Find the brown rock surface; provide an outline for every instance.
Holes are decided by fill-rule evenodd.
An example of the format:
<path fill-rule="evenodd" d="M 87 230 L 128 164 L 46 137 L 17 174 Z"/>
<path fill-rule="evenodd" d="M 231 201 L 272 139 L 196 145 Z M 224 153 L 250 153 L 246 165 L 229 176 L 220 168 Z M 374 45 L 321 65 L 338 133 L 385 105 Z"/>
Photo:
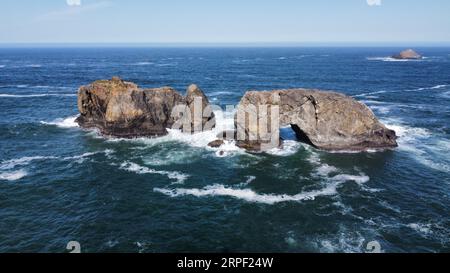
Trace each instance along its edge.
<path fill-rule="evenodd" d="M 224 140 L 216 140 L 211 142 L 207 145 L 210 147 L 214 148 L 218 148 L 224 144 L 225 143 Z"/>
<path fill-rule="evenodd" d="M 415 60 L 422 59 L 422 56 L 415 51 L 411 49 L 410 49 L 403 51 L 396 55 L 392 56 L 392 58 L 397 59 L 411 60 Z"/>
<path fill-rule="evenodd" d="M 258 92 L 254 91 L 247 92 L 240 102 L 240 106 L 253 105 L 275 105 L 279 106 L 280 122 L 279 127 L 291 125 L 299 140 L 325 150 L 354 150 L 358 151 L 372 149 L 397 147 L 395 132 L 387 128 L 379 122 L 371 110 L 365 105 L 345 95 L 339 93 L 316 90 L 298 89 L 290 90 L 282 90 Z M 237 140 L 241 147 L 253 150 L 258 148 L 258 141 L 252 141 L 247 138 L 243 140 Z M 252 128 L 248 123 L 242 124 L 236 122 L 237 129 L 246 131 L 246 137 L 252 132 L 258 132 L 258 128 Z M 253 123 L 253 127 L 258 126 Z"/>
<path fill-rule="evenodd" d="M 102 134 L 128 138 L 144 136 L 161 136 L 167 134 L 167 128 L 171 128 L 177 120 L 177 116 L 172 114 L 174 107 L 178 105 L 184 105 L 193 110 L 193 106 L 189 103 L 196 96 L 205 97 L 202 91 L 197 88 L 188 92 L 187 98 L 185 98 L 172 88 L 168 87 L 149 89 L 140 89 L 136 84 L 123 81 L 115 76 L 112 80 L 101 80 L 80 88 L 78 94 L 78 107 L 81 115 L 76 120 L 81 127 L 88 128 L 98 128 Z M 207 121 L 214 117 L 204 119 Z"/>

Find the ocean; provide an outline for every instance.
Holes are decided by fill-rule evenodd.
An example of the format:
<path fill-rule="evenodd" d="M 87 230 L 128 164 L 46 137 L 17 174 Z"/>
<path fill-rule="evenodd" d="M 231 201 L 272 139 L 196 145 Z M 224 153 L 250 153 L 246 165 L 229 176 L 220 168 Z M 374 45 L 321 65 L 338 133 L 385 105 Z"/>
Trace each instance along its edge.
<path fill-rule="evenodd" d="M 450 252 L 450 48 L 415 48 L 426 57 L 415 61 L 396 61 L 388 57 L 405 48 L 221 48 L 0 48 L 0 252 L 65 252 L 68 241 L 78 241 L 83 252 L 367 252 L 368 242 L 377 242 L 383 252 Z M 285 147 L 262 154 L 248 154 L 230 144 L 223 148 L 224 154 L 206 146 L 216 132 L 207 132 L 192 136 L 173 131 L 163 138 L 118 139 L 102 137 L 95 132 L 80 129 L 76 124 L 78 87 L 100 79 L 109 79 L 115 75 L 144 87 L 172 86 L 183 94 L 190 83 L 197 83 L 213 103 L 221 106 L 236 105 L 246 91 L 303 87 L 339 91 L 367 104 L 385 125 L 397 131 L 399 145 L 398 149 L 379 152 L 327 153 L 297 142 L 290 129 L 283 129 Z M 220 124 L 232 124 L 232 117 L 218 115 Z"/>

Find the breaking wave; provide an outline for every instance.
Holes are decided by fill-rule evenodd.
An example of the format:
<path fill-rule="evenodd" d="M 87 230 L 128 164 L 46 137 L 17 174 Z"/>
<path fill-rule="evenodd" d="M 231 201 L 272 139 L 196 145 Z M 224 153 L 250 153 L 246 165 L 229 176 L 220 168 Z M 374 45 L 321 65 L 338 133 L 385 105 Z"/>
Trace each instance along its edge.
<path fill-rule="evenodd" d="M 94 155 L 104 153 L 108 158 L 114 151 L 108 149 L 107 150 L 96 152 L 91 152 L 80 155 L 66 157 L 50 156 L 32 156 L 19 158 L 2 161 L 0 164 L 0 170 L 3 171 L 0 175 L 0 180 L 10 180 L 10 181 L 22 179 L 24 177 L 28 175 L 28 173 L 25 169 L 13 170 L 18 167 L 23 168 L 29 165 L 34 161 L 56 160 L 69 161 L 74 161 L 80 164 L 84 162 L 88 158 Z"/>
<path fill-rule="evenodd" d="M 143 66 L 152 65 L 155 63 L 151 62 L 139 62 L 131 64 L 137 66 Z"/>
<path fill-rule="evenodd" d="M 185 174 L 179 172 L 169 171 L 162 171 L 151 169 L 147 167 L 138 165 L 138 164 L 130 162 L 125 162 L 120 165 L 120 169 L 139 174 L 157 174 L 165 176 L 172 180 L 176 180 L 176 184 L 183 184 L 184 182 L 189 176 Z"/>
<path fill-rule="evenodd" d="M 407 90 L 405 91 L 417 91 L 432 90 L 436 90 L 445 88 L 449 86 L 450 85 L 442 84 L 441 85 L 437 85 L 430 87 L 425 87 L 413 89 Z"/>
<path fill-rule="evenodd" d="M 24 170 L 19 170 L 17 171 L 12 171 L 4 172 L 0 173 L 0 180 L 14 181 L 19 180 L 23 178 L 29 174 Z"/>
<path fill-rule="evenodd" d="M 48 156 L 36 156 L 32 157 L 24 157 L 16 159 L 6 160 L 8 161 L 3 161 L 0 165 L 0 169 L 7 170 L 15 168 L 17 166 L 24 166 L 29 164 L 33 161 L 40 160 L 55 159 L 58 157 Z"/>
<path fill-rule="evenodd" d="M 168 134 L 164 136 L 155 138 L 148 138 L 144 137 L 132 139 L 112 138 L 107 139 L 110 142 L 119 142 L 123 141 L 130 142 L 138 142 L 150 146 L 154 146 L 162 143 L 173 142 L 184 143 L 192 147 L 199 148 L 204 148 L 216 152 L 217 157 L 224 157 L 233 156 L 237 154 L 244 154 L 244 151 L 235 145 L 233 141 L 225 141 L 224 145 L 218 148 L 212 148 L 208 146 L 209 143 L 217 139 L 217 135 L 226 130 L 234 129 L 234 113 L 226 113 L 222 111 L 214 111 L 216 122 L 216 126 L 214 129 L 194 134 L 188 134 L 176 129 L 167 129 Z"/>
<path fill-rule="evenodd" d="M 63 119 L 60 118 L 50 122 L 41 121 L 40 123 L 45 125 L 49 125 L 56 126 L 62 128 L 75 128 L 80 126 L 74 121 L 76 120 L 78 116 L 73 116 L 71 117 L 70 117 Z"/>
<path fill-rule="evenodd" d="M 368 57 L 367 60 L 372 61 L 392 62 L 408 62 L 412 61 L 415 62 L 419 62 L 423 60 L 402 59 L 398 59 L 390 57 Z"/>
<path fill-rule="evenodd" d="M 266 152 L 269 154 L 277 156 L 290 156 L 296 154 L 300 148 L 302 146 L 300 142 L 292 140 L 285 140 L 280 148 L 274 148 Z"/>
<path fill-rule="evenodd" d="M 200 189 L 185 189 L 181 188 L 175 189 L 170 189 L 154 188 L 154 191 L 173 197 L 177 197 L 191 195 L 196 197 L 219 196 L 226 196 L 254 203 L 259 203 L 271 205 L 282 202 L 293 202 L 310 201 L 321 196 L 327 196 L 336 194 L 336 188 L 339 183 L 335 182 L 320 190 L 302 193 L 295 195 L 290 195 L 284 194 L 280 195 L 268 194 L 260 194 L 250 189 L 246 189 L 230 188 L 223 185 L 217 184 Z"/>
<path fill-rule="evenodd" d="M 43 66 L 39 64 L 28 64 L 30 65 L 25 65 L 25 67 L 30 68 L 40 68 Z"/>
<path fill-rule="evenodd" d="M 321 189 L 299 193 L 295 195 L 281 194 L 270 194 L 258 193 L 249 188 L 244 188 L 257 179 L 253 176 L 248 176 L 246 182 L 240 184 L 236 187 L 232 187 L 220 184 L 216 184 L 200 188 L 176 188 L 172 189 L 164 188 L 154 188 L 154 191 L 168 196 L 173 198 L 185 196 L 206 197 L 222 196 L 235 198 L 252 203 L 258 203 L 271 205 L 284 202 L 293 202 L 312 201 L 319 197 L 336 195 L 338 187 L 344 183 L 351 181 L 361 185 L 369 181 L 371 179 L 364 174 L 357 175 L 339 174 L 339 170 L 335 167 L 323 163 L 322 164 L 317 153 L 312 153 L 310 157 L 310 161 L 316 168 L 315 174 L 319 177 L 325 179 L 325 186 Z M 335 173 L 338 175 L 330 176 Z"/>
<path fill-rule="evenodd" d="M 369 98 L 374 95 L 377 95 L 387 93 L 394 93 L 409 92 L 413 92 L 429 90 L 437 90 L 444 89 L 450 86 L 450 85 L 446 84 L 441 84 L 437 85 L 434 85 L 430 87 L 422 87 L 413 89 L 401 90 L 389 90 L 391 91 L 383 90 L 377 91 L 364 93 L 355 95 L 353 95 L 354 98 L 358 98 L 362 97 L 365 98 Z"/>
<path fill-rule="evenodd" d="M 74 94 L 22 94 L 24 95 L 18 94 L 0 94 L 0 97 L 7 98 L 26 98 L 45 97 L 75 97 L 78 95 Z"/>
<path fill-rule="evenodd" d="M 448 159 L 448 154 L 450 151 L 447 141 L 434 138 L 431 132 L 428 129 L 411 127 L 392 120 L 383 121 L 389 129 L 396 131 L 398 138 L 399 150 L 405 152 L 412 154 L 415 160 L 425 166 L 442 172 L 450 172 L 450 163 Z M 436 159 L 442 161 L 437 163 Z"/>

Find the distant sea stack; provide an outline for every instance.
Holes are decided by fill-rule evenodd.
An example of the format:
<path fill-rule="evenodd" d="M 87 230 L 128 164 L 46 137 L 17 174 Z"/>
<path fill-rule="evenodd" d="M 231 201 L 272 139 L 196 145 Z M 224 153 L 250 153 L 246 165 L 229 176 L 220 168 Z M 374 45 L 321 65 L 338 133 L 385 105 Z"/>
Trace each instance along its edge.
<path fill-rule="evenodd" d="M 411 49 L 406 49 L 408 50 L 405 50 L 396 55 L 392 56 L 392 58 L 402 60 L 418 60 L 423 58 L 422 56 L 415 51 Z"/>
<path fill-rule="evenodd" d="M 76 122 L 83 128 L 94 128 L 99 129 L 102 134 L 116 137 L 131 138 L 145 136 L 151 137 L 158 136 L 162 136 L 167 134 L 167 128 L 171 128 L 177 120 L 177 115 L 173 115 L 172 111 L 177 106 L 185 106 L 186 111 L 194 111 L 193 103 L 196 97 L 201 98 L 203 102 L 202 108 L 208 107 L 209 103 L 202 91 L 195 85 L 189 86 L 186 97 L 184 97 L 171 87 L 165 87 L 150 89 L 141 89 L 136 84 L 124 81 L 115 76 L 112 80 L 100 80 L 86 86 L 82 86 L 79 90 L 78 95 L 78 108 L 81 115 L 77 118 Z M 209 121 L 214 122 L 214 115 L 212 112 L 209 117 L 205 118 L 201 117 L 203 126 Z M 205 109 L 198 109 L 202 114 Z"/>

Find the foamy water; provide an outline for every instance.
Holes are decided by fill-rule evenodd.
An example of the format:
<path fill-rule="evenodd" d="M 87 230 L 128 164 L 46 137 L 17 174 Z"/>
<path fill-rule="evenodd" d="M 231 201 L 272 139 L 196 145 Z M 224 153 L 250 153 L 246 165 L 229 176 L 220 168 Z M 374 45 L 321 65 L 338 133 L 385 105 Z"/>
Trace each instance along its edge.
<path fill-rule="evenodd" d="M 27 176 L 27 172 L 24 170 L 17 170 L 19 171 L 14 171 L 0 172 L 0 180 L 14 181 L 19 180 Z"/>
<path fill-rule="evenodd" d="M 188 175 L 177 172 L 161 171 L 160 171 L 152 169 L 130 162 L 123 162 L 120 167 L 121 169 L 125 170 L 139 174 L 157 174 L 165 176 L 169 177 L 168 178 L 176 181 L 176 184 L 183 184 L 185 180 L 190 176 Z"/>
<path fill-rule="evenodd" d="M 74 121 L 76 120 L 78 116 L 72 116 L 72 117 L 56 119 L 56 120 L 48 122 L 44 121 L 41 121 L 41 124 L 47 125 L 51 125 L 56 126 L 62 128 L 75 128 L 80 126 Z"/>

